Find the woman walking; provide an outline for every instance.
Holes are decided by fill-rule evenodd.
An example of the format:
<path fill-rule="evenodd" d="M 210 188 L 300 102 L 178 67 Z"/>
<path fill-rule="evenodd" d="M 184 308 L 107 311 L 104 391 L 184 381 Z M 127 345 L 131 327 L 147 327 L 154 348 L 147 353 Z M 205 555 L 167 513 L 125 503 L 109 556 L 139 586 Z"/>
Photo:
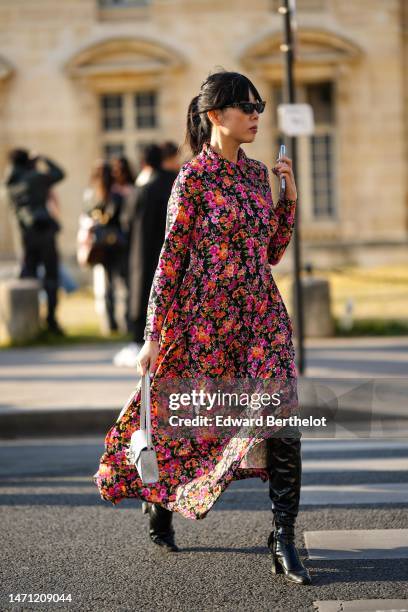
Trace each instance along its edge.
<path fill-rule="evenodd" d="M 109 231 L 109 241 L 103 247 L 104 254 L 102 263 L 104 276 L 104 285 L 105 289 L 104 298 L 108 326 L 111 333 L 119 330 L 116 315 L 116 283 L 122 276 L 124 254 L 126 247 L 126 237 L 121 224 L 121 218 L 124 200 L 124 196 L 113 189 L 114 181 L 111 165 L 107 161 L 98 160 L 93 168 L 90 187 L 84 191 L 84 203 L 86 212 L 100 228 Z"/>
<path fill-rule="evenodd" d="M 297 194 L 290 158 L 284 157 L 273 172 L 286 178 L 286 195 L 273 207 L 267 166 L 246 156 L 240 144 L 254 142 L 265 105 L 254 85 L 242 74 L 224 71 L 212 75 L 202 84 L 200 92 L 189 104 L 186 140 L 195 156 L 181 168 L 174 184 L 168 206 L 166 234 L 150 293 L 143 347 L 139 354 L 139 372 L 153 371 L 151 386 L 153 416 L 156 410 L 155 383 L 164 378 L 222 377 L 296 380 L 291 322 L 268 265 L 278 263 L 290 241 L 294 223 Z M 153 437 L 159 464 L 160 480 L 152 485 L 143 485 L 134 467 L 126 465 L 125 453 L 132 432 L 139 427 L 140 385 L 106 437 L 106 449 L 95 478 L 103 498 L 117 504 L 124 497 L 137 497 L 149 503 L 150 535 L 153 542 L 171 551 L 177 550 L 171 514 L 176 511 L 188 518 L 203 518 L 232 480 L 256 476 L 269 480 L 269 489 L 275 525 L 267 541 L 272 553 L 272 572 L 283 572 L 288 580 L 310 585 L 310 576 L 300 560 L 294 541 L 294 529 L 299 506 L 301 475 L 300 435 L 268 439 L 270 454 L 268 469 L 243 469 L 240 465 L 247 452 L 262 439 L 246 438 L 223 441 L 175 439 L 156 429 L 158 420 L 153 418 Z"/>

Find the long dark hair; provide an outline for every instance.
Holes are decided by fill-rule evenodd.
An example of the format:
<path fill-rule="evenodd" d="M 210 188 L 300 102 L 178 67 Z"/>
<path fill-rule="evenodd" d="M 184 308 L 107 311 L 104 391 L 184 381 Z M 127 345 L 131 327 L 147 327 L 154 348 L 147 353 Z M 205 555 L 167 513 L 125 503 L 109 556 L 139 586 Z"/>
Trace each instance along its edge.
<path fill-rule="evenodd" d="M 262 99 L 259 93 L 251 81 L 245 75 L 235 72 L 230 72 L 223 70 L 210 75 L 202 84 L 199 95 L 195 96 L 191 101 L 188 108 L 185 143 L 189 146 L 194 155 L 198 154 L 201 150 L 204 143 L 209 141 L 211 136 L 212 125 L 206 113 L 208 110 L 220 109 L 232 103 L 249 100 L 249 89 L 257 101 L 261 101 Z"/>
<path fill-rule="evenodd" d="M 129 184 L 134 185 L 135 177 L 132 170 L 129 160 L 125 156 L 121 156 L 117 158 L 114 158 L 113 163 L 115 163 L 115 161 L 118 166 L 123 184 L 127 185 Z"/>
<path fill-rule="evenodd" d="M 98 160 L 95 164 L 91 176 L 91 182 L 93 185 L 99 192 L 103 200 L 107 200 L 111 192 L 114 181 L 112 173 L 112 169 L 110 163 L 105 160 Z"/>

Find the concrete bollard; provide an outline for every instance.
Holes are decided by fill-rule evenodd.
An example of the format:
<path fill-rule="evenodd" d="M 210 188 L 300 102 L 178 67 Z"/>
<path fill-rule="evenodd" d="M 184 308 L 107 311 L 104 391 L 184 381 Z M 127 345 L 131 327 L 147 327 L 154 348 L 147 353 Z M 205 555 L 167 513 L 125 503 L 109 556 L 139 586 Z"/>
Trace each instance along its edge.
<path fill-rule="evenodd" d="M 41 287 L 40 281 L 28 277 L 27 279 L 16 279 L 4 281 L 0 285 L 0 344 L 7 344 L 13 342 L 22 342 L 32 339 L 39 333 L 40 327 L 39 306 L 38 293 Z"/>
<path fill-rule="evenodd" d="M 332 337 L 335 331 L 334 322 L 331 311 L 330 286 L 328 280 L 321 278 L 311 277 L 301 278 L 304 318 L 304 333 L 305 337 Z M 295 302 L 294 285 L 292 282 L 292 313 L 295 312 L 294 306 Z M 294 315 L 292 317 L 294 332 L 296 335 L 296 323 Z"/>

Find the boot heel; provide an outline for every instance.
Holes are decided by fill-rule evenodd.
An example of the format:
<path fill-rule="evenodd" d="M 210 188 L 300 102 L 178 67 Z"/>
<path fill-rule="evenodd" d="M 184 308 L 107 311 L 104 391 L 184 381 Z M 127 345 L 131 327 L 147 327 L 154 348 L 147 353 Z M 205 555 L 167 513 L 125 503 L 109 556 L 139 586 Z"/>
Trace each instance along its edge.
<path fill-rule="evenodd" d="M 268 540 L 267 545 L 271 552 L 272 559 L 271 570 L 274 575 L 283 573 L 283 569 L 280 563 L 275 554 L 276 543 L 275 539 L 275 535 L 274 531 L 272 531 L 269 536 Z"/>
<path fill-rule="evenodd" d="M 281 565 L 279 561 L 273 556 L 272 559 L 272 563 L 271 568 L 272 574 L 276 575 L 277 574 L 283 574 L 283 570 Z"/>

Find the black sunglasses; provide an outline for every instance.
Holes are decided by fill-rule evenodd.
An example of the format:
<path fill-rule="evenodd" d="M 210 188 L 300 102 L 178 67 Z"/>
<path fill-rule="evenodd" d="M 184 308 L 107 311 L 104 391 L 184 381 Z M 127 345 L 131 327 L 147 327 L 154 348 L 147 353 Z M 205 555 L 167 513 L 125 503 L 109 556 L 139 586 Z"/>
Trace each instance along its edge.
<path fill-rule="evenodd" d="M 253 114 L 255 110 L 260 114 L 264 112 L 265 107 L 266 103 L 265 101 L 252 102 L 246 101 L 238 102 L 226 105 L 226 107 L 235 107 L 240 108 L 241 111 L 248 115 Z"/>

